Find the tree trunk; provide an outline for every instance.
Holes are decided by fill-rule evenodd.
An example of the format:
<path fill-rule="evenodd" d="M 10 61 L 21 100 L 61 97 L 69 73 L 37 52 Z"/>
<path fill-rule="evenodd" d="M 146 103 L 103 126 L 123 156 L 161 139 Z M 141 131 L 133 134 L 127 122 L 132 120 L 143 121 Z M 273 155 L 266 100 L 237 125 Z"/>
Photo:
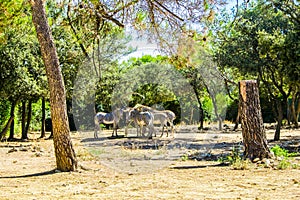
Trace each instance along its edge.
<path fill-rule="evenodd" d="M 235 125 L 233 129 L 233 131 L 237 131 L 235 130 L 237 129 L 240 122 L 240 115 L 241 111 L 240 108 L 240 104 L 238 101 L 238 111 L 237 116 L 235 121 Z"/>
<path fill-rule="evenodd" d="M 200 122 L 198 129 L 199 130 L 203 130 L 204 118 L 204 113 L 201 102 L 200 97 L 200 95 L 196 87 L 196 84 L 192 84 L 194 92 L 195 92 L 198 104 L 199 104 L 199 124 Z"/>
<path fill-rule="evenodd" d="M 32 100 L 30 100 L 28 101 L 27 114 L 27 120 L 25 129 L 24 136 L 22 133 L 22 138 L 20 139 L 24 140 L 27 140 L 28 138 L 28 133 L 30 125 L 32 113 Z"/>
<path fill-rule="evenodd" d="M 204 113 L 202 105 L 199 99 L 199 103 L 198 101 L 199 105 L 200 118 L 199 116 L 199 118 L 200 124 L 198 129 L 201 130 L 203 130 L 204 126 Z"/>
<path fill-rule="evenodd" d="M 276 128 L 274 136 L 274 141 L 279 141 L 280 139 L 280 133 L 283 117 L 283 113 L 282 104 L 280 100 L 276 100 L 277 114 L 277 121 Z"/>
<path fill-rule="evenodd" d="M 41 123 L 42 121 L 41 128 L 41 134 L 40 138 L 45 138 L 46 134 L 45 133 L 45 120 L 46 116 L 44 115 L 46 115 L 45 108 L 45 99 L 46 98 L 42 97 L 42 116 Z"/>
<path fill-rule="evenodd" d="M 299 91 L 297 95 L 298 103 L 297 101 L 296 115 L 297 127 L 299 127 L 298 123 L 300 111 L 300 93 Z"/>
<path fill-rule="evenodd" d="M 216 116 L 218 123 L 219 127 L 218 128 L 219 131 L 222 131 L 223 127 L 222 129 L 222 124 L 223 120 L 219 113 L 218 108 L 218 106 L 216 100 L 215 95 L 210 94 L 210 96 L 211 96 L 214 109 L 214 112 Z"/>
<path fill-rule="evenodd" d="M 7 123 L 2 131 L 1 131 L 0 136 L 0 140 L 1 142 L 4 138 L 8 130 L 9 129 L 14 118 L 15 117 L 11 116 L 10 117 Z"/>
<path fill-rule="evenodd" d="M 16 101 L 12 101 L 11 106 L 10 117 L 11 115 L 12 120 L 10 126 L 10 134 L 8 140 L 10 141 L 14 140 L 14 114 L 16 105 Z"/>
<path fill-rule="evenodd" d="M 25 133 L 26 127 L 25 129 L 26 125 L 26 101 L 24 101 L 26 100 L 22 101 L 22 106 L 21 104 L 22 110 L 22 117 L 21 121 L 22 119 L 21 123 L 22 135 L 22 139 L 25 135 Z"/>
<path fill-rule="evenodd" d="M 253 161 L 256 157 L 261 159 L 270 157 L 270 151 L 268 147 L 267 142 L 266 136 L 263 124 L 259 96 L 259 92 L 257 86 L 256 80 L 247 80 L 239 82 L 240 102 L 240 108 L 241 114 L 240 112 L 243 139 L 245 148 L 245 157 Z"/>
<path fill-rule="evenodd" d="M 32 11 L 32 17 L 36 30 L 39 43 L 41 47 L 41 51 L 46 71 L 50 92 L 51 117 L 52 121 L 53 129 L 53 139 L 56 159 L 57 169 L 61 171 L 75 171 L 77 168 L 77 159 L 73 147 L 70 135 L 68 119 L 66 107 L 66 94 L 61 70 L 55 46 L 50 28 L 47 21 L 45 9 L 44 5 L 42 0 L 30 0 Z"/>
<path fill-rule="evenodd" d="M 291 107 L 290 111 L 291 115 L 291 120 L 293 124 L 294 124 L 297 129 L 298 127 L 298 120 L 296 110 L 297 109 L 296 106 L 297 97 L 297 93 L 295 93 L 292 95 L 292 99 L 290 109 Z"/>

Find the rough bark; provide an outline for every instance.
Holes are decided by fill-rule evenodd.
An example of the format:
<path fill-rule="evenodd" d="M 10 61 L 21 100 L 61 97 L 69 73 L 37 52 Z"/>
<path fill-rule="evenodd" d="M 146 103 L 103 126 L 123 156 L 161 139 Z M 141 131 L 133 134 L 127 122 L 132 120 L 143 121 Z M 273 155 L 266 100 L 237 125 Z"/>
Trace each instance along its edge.
<path fill-rule="evenodd" d="M 61 70 L 55 46 L 50 28 L 47 21 L 44 4 L 42 0 L 30 0 L 32 11 L 32 17 L 36 30 L 39 43 L 40 43 L 42 55 L 46 71 L 50 92 L 51 117 L 52 121 L 53 129 L 53 139 L 56 159 L 57 169 L 61 171 L 73 171 L 77 169 L 77 161 L 76 157 L 71 140 L 68 121 L 66 106 L 66 94 Z"/>
<path fill-rule="evenodd" d="M 46 117 L 45 114 L 46 116 L 45 107 L 45 99 L 43 96 L 42 101 L 42 116 L 41 123 L 42 121 L 41 126 L 41 134 L 40 138 L 45 138 L 46 134 L 45 133 L 45 121 Z"/>
<path fill-rule="evenodd" d="M 241 114 L 240 112 L 243 139 L 245 148 L 245 157 L 253 161 L 256 157 L 261 159 L 270 157 L 270 151 L 268 147 L 267 142 L 265 131 L 263 124 L 259 97 L 259 93 L 256 81 L 254 80 L 248 80 L 239 82 L 240 100 L 240 108 Z"/>

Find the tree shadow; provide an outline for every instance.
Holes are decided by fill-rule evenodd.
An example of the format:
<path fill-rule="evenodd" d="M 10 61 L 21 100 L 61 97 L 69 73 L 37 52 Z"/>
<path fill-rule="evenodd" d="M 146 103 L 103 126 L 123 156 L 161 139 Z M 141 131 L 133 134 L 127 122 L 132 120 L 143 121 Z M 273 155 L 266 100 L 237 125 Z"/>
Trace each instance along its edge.
<path fill-rule="evenodd" d="M 197 169 L 201 168 L 214 167 L 226 167 L 230 165 L 226 163 L 217 163 L 219 164 L 209 165 L 195 165 L 179 166 L 171 167 L 171 169 L 175 169 L 179 170 L 186 169 Z"/>
<path fill-rule="evenodd" d="M 37 177 L 42 176 L 51 175 L 59 172 L 56 171 L 56 169 L 53 169 L 53 170 L 42 172 L 29 174 L 21 175 L 4 176 L 0 176 L 0 179 L 8 179 L 23 178 Z"/>

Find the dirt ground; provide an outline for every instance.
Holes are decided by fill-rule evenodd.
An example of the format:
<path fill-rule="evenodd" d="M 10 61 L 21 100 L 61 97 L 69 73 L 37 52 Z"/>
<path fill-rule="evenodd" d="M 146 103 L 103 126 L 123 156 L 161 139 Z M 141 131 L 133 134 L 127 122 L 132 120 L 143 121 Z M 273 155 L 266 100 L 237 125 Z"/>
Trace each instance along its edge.
<path fill-rule="evenodd" d="M 93 133 L 86 132 L 82 133 L 72 133 L 72 138 L 80 166 L 77 172 L 62 173 L 55 171 L 55 159 L 52 140 L 31 140 L 27 142 L 6 142 L 0 143 L 0 199 L 110 199 L 300 199 L 300 167 L 282 170 L 271 168 L 266 168 L 262 165 L 250 164 L 246 170 L 234 170 L 232 166 L 224 166 L 215 160 L 230 153 L 233 147 L 241 147 L 240 143 L 242 140 L 241 131 L 236 132 L 228 131 L 219 132 L 215 130 L 200 132 L 193 126 L 187 127 L 177 127 L 175 138 L 159 137 L 149 140 L 134 137 L 134 130 L 131 130 L 130 138 L 109 139 L 110 131 L 102 132 L 99 139 L 93 139 Z M 299 152 L 300 144 L 300 130 L 282 130 L 281 141 L 276 143 L 270 142 L 270 146 L 278 144 Z M 295 157 L 290 161 L 300 166 L 300 157 Z M 271 140 L 273 136 L 274 130 L 267 130 L 267 137 Z M 39 136 L 37 134 L 30 134 L 31 139 Z"/>

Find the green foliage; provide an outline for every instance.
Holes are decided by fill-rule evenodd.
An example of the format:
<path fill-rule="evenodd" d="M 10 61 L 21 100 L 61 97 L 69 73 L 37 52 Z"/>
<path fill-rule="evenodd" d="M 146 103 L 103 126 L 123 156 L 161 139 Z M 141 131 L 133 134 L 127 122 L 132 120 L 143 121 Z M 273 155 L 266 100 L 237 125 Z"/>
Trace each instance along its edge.
<path fill-rule="evenodd" d="M 283 158 L 293 157 L 298 155 L 298 153 L 289 153 L 289 151 L 285 149 L 280 147 L 279 145 L 276 145 L 272 147 L 271 150 L 277 158 L 278 157 L 285 157 Z"/>
<path fill-rule="evenodd" d="M 289 1 L 252 1 L 247 8 L 240 6 L 238 11 L 232 15 L 225 13 L 220 14 L 214 24 L 213 29 L 213 33 L 215 37 L 213 51 L 216 59 L 222 72 L 239 72 L 237 73 L 225 73 L 235 76 L 230 79 L 238 81 L 242 79 L 259 79 L 260 97 L 264 99 L 264 112 L 272 112 L 276 115 L 273 117 L 267 113 L 263 114 L 270 122 L 274 118 L 279 118 L 285 108 L 287 99 L 291 95 L 291 91 L 299 91 L 299 76 L 300 72 L 299 65 L 299 58 L 300 54 L 299 50 L 300 42 L 299 25 L 299 21 L 294 19 L 299 18 L 300 11 L 299 5 Z"/>
<path fill-rule="evenodd" d="M 31 130 L 37 131 L 41 129 L 42 110 L 42 99 L 39 99 L 38 101 L 32 104 L 32 113 L 31 126 L 30 124 Z M 48 102 L 46 102 L 45 108 L 46 114 L 45 119 L 50 118 L 50 103 Z"/>

